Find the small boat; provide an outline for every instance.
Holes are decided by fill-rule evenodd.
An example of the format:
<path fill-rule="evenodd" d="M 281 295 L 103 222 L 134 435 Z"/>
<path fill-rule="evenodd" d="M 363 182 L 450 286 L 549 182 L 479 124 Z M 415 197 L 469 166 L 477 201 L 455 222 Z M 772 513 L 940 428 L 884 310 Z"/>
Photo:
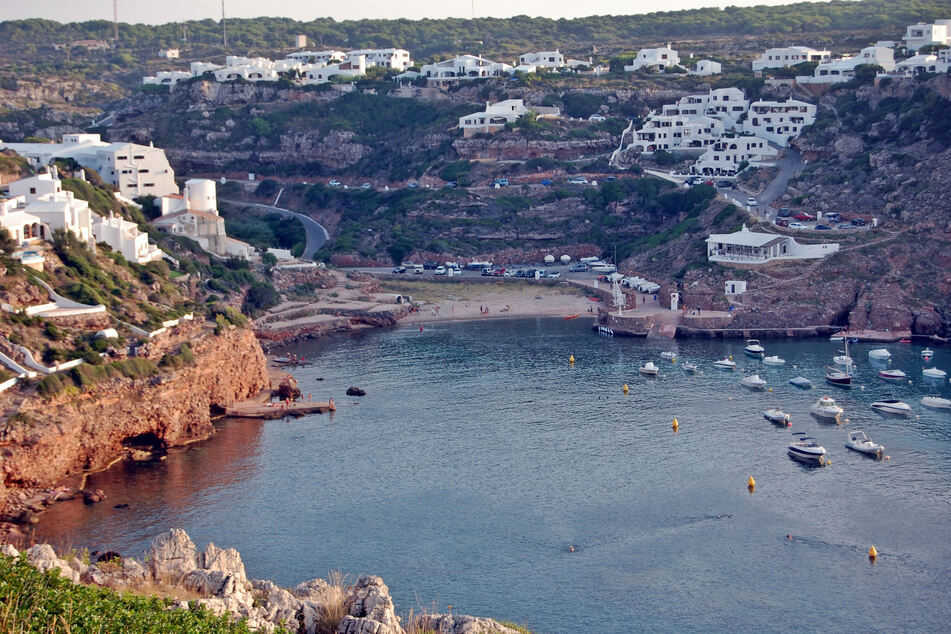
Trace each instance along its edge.
<path fill-rule="evenodd" d="M 728 370 L 732 370 L 736 368 L 736 363 L 730 359 L 725 357 L 724 359 L 718 360 L 713 362 L 713 365 L 718 368 Z"/>
<path fill-rule="evenodd" d="M 845 338 L 843 334 L 838 334 L 838 333 L 830 336 L 829 341 L 832 342 L 841 342 L 845 340 Z"/>
<path fill-rule="evenodd" d="M 847 366 L 853 366 L 854 364 L 853 359 L 849 356 L 844 354 L 842 355 L 834 356 L 833 359 L 834 364 L 838 365 Z"/>
<path fill-rule="evenodd" d="M 891 356 L 890 352 L 884 348 L 876 348 L 878 349 L 873 349 L 868 352 L 868 357 L 872 359 L 883 360 L 890 360 Z"/>
<path fill-rule="evenodd" d="M 689 372 L 697 372 L 698 366 L 691 362 L 685 362 L 681 365 L 683 370 Z"/>
<path fill-rule="evenodd" d="M 820 446 L 815 438 L 805 436 L 804 432 L 793 432 L 796 439 L 788 445 L 787 450 L 788 455 L 794 459 L 809 463 L 817 463 L 821 466 L 825 460 L 826 450 Z"/>
<path fill-rule="evenodd" d="M 849 432 L 849 439 L 845 444 L 846 447 L 852 450 L 881 458 L 884 452 L 884 446 L 870 440 L 863 431 L 858 430 Z"/>
<path fill-rule="evenodd" d="M 745 387 L 756 390 L 763 390 L 765 387 L 767 382 L 761 378 L 760 378 L 758 374 L 754 374 L 744 377 L 740 382 L 740 384 Z"/>
<path fill-rule="evenodd" d="M 842 413 L 843 409 L 835 403 L 834 399 L 828 396 L 822 396 L 811 406 L 810 411 L 817 418 L 837 420 Z"/>
<path fill-rule="evenodd" d="M 923 375 L 928 378 L 943 379 L 947 374 L 946 372 L 940 369 L 936 368 L 927 368 L 922 371 Z"/>
<path fill-rule="evenodd" d="M 889 414 L 905 416 L 911 414 L 911 407 L 906 403 L 896 398 L 891 393 L 883 393 L 880 399 L 871 403 L 871 407 L 877 411 Z"/>
<path fill-rule="evenodd" d="M 805 389 L 809 389 L 813 387 L 812 382 L 804 377 L 798 376 L 794 378 L 789 380 L 789 383 L 799 388 Z"/>
<path fill-rule="evenodd" d="M 932 408 L 941 409 L 951 409 L 951 400 L 935 396 L 923 397 L 921 400 L 922 405 Z"/>
<path fill-rule="evenodd" d="M 887 380 L 891 380 L 898 381 L 902 380 L 907 376 L 904 372 L 898 369 L 885 369 L 878 372 L 878 376 L 883 379 Z"/>
<path fill-rule="evenodd" d="M 658 367 L 650 361 L 649 361 L 639 368 L 639 373 L 647 375 L 656 376 L 658 372 Z"/>
<path fill-rule="evenodd" d="M 676 360 L 676 353 L 667 351 L 660 353 L 660 357 L 664 359 L 673 360 L 671 361 Z"/>
<path fill-rule="evenodd" d="M 777 355 L 772 355 L 764 358 L 762 363 L 769 365 L 773 365 L 778 366 L 785 365 L 786 361 Z"/>
<path fill-rule="evenodd" d="M 910 338 L 904 338 L 904 337 L 899 339 L 899 343 L 908 344 L 912 343 Z"/>
<path fill-rule="evenodd" d="M 777 407 L 775 408 L 771 408 L 763 411 L 763 416 L 767 421 L 785 426 L 790 426 L 790 415 L 782 410 L 783 409 Z"/>
<path fill-rule="evenodd" d="M 748 339 L 745 346 L 744 351 L 747 355 L 757 357 L 763 357 L 765 350 L 760 344 L 759 340 L 755 339 Z"/>
<path fill-rule="evenodd" d="M 934 354 L 933 350 L 929 348 L 925 348 L 925 349 L 921 351 L 921 354 L 922 358 L 926 359 L 930 359 Z"/>
<path fill-rule="evenodd" d="M 610 327 L 599 325 L 597 329 L 598 334 L 609 336 L 614 336 L 614 331 Z"/>
<path fill-rule="evenodd" d="M 827 365 L 825 378 L 828 383 L 842 387 L 850 387 L 852 382 L 852 376 L 849 365 L 844 370 Z"/>
<path fill-rule="evenodd" d="M 580 314 L 572 314 L 574 315 L 565 316 L 564 319 L 566 320 L 570 320 L 575 319 L 580 316 L 578 315 Z"/>

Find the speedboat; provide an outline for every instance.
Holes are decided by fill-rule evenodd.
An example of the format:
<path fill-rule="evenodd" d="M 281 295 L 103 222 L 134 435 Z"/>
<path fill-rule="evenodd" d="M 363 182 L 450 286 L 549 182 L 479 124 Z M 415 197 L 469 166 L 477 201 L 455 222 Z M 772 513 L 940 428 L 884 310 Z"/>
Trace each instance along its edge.
<path fill-rule="evenodd" d="M 829 341 L 832 342 L 841 342 L 845 340 L 845 336 L 841 333 L 837 333 L 830 336 Z"/>
<path fill-rule="evenodd" d="M 830 366 L 826 366 L 826 374 L 825 378 L 828 383 L 842 387 L 850 387 L 852 382 L 852 376 L 849 365 L 845 369 L 841 369 Z"/>
<path fill-rule="evenodd" d="M 660 357 L 664 359 L 673 360 L 671 361 L 676 360 L 676 353 L 667 351 L 660 353 Z"/>
<path fill-rule="evenodd" d="M 811 414 L 820 419 L 829 419 L 837 421 L 844 409 L 837 405 L 833 398 L 826 396 L 822 396 L 811 406 L 810 410 Z"/>
<path fill-rule="evenodd" d="M 825 460 L 826 451 L 824 447 L 820 446 L 815 438 L 805 436 L 804 432 L 793 432 L 796 439 L 788 445 L 787 450 L 788 455 L 794 459 L 809 463 L 817 463 L 821 466 Z"/>
<path fill-rule="evenodd" d="M 812 382 L 804 377 L 798 376 L 794 378 L 789 380 L 789 383 L 799 388 L 805 389 L 809 389 L 813 387 Z"/>
<path fill-rule="evenodd" d="M 724 358 L 713 362 L 713 365 L 718 368 L 728 370 L 733 370 L 736 366 L 735 362 L 728 358 Z"/>
<path fill-rule="evenodd" d="M 878 457 L 882 457 L 885 447 L 870 440 L 867 436 L 864 431 L 856 430 L 849 432 L 849 439 L 844 445 L 851 450 Z"/>
<path fill-rule="evenodd" d="M 876 348 L 878 349 L 873 349 L 868 352 L 868 357 L 872 359 L 883 360 L 890 360 L 891 356 L 890 352 L 884 348 Z"/>
<path fill-rule="evenodd" d="M 745 387 L 756 390 L 763 390 L 766 385 L 766 381 L 760 378 L 758 374 L 754 374 L 745 377 L 741 380 L 740 384 Z"/>
<path fill-rule="evenodd" d="M 878 372 L 878 376 L 883 379 L 887 380 L 898 381 L 902 380 L 907 376 L 904 372 L 898 369 L 885 369 Z"/>
<path fill-rule="evenodd" d="M 871 403 L 871 407 L 877 411 L 889 414 L 906 416 L 910 414 L 911 410 L 910 406 L 902 401 L 896 398 L 891 393 L 883 393 L 880 399 Z"/>
<path fill-rule="evenodd" d="M 790 415 L 778 407 L 772 408 L 763 411 L 763 415 L 766 420 L 776 424 L 786 426 L 790 425 Z"/>
<path fill-rule="evenodd" d="M 764 358 L 762 363 L 769 365 L 777 365 L 775 366 L 785 365 L 786 361 L 777 355 L 772 355 Z"/>
<path fill-rule="evenodd" d="M 935 396 L 923 397 L 921 400 L 922 405 L 932 408 L 939 409 L 951 409 L 951 400 Z"/>
<path fill-rule="evenodd" d="M 937 368 L 927 368 L 922 371 L 923 376 L 930 378 L 943 379 L 947 374 L 946 372 Z"/>
<path fill-rule="evenodd" d="M 926 348 L 920 352 L 923 359 L 928 359 L 934 355 L 934 351 L 930 348 Z"/>
<path fill-rule="evenodd" d="M 656 376 L 658 372 L 658 367 L 650 361 L 649 361 L 639 368 L 639 373 L 647 375 Z"/>
<path fill-rule="evenodd" d="M 760 344 L 759 340 L 755 339 L 748 339 L 745 346 L 744 351 L 747 355 L 757 357 L 763 357 L 765 350 Z"/>
<path fill-rule="evenodd" d="M 681 365 L 683 370 L 689 372 L 697 372 L 698 366 L 691 362 L 685 362 Z"/>
<path fill-rule="evenodd" d="M 844 354 L 842 355 L 838 355 L 833 357 L 834 364 L 849 367 L 853 366 L 853 359 L 849 356 Z"/>

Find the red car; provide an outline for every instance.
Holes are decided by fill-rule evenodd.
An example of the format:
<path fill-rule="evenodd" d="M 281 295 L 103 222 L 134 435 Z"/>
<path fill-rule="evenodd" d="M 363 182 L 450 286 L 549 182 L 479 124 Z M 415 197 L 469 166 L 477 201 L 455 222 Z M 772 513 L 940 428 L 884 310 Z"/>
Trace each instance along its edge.
<path fill-rule="evenodd" d="M 796 220 L 803 221 L 814 221 L 816 218 L 812 215 L 805 212 L 798 212 L 793 216 Z"/>

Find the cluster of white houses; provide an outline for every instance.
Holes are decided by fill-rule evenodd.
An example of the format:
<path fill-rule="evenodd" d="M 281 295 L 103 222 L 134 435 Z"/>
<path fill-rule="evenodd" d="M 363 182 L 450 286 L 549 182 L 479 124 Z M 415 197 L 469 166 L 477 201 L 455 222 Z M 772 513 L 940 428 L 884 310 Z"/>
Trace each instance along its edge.
<path fill-rule="evenodd" d="M 713 89 L 708 93 L 683 97 L 674 104 L 664 105 L 660 113 L 653 112 L 646 118 L 642 127 L 634 131 L 628 150 L 649 155 L 661 150 L 698 157 L 693 169 L 697 173 L 713 175 L 735 175 L 741 163 L 760 166 L 776 158 L 778 152 L 771 144 L 785 146 L 815 120 L 816 106 L 802 101 L 790 99 L 785 101 L 759 100 L 751 103 L 740 88 Z"/>
<path fill-rule="evenodd" d="M 522 116 L 532 112 L 539 118 L 551 118 L 560 116 L 560 109 L 556 107 L 532 106 L 526 106 L 522 99 L 510 99 L 491 104 L 487 101 L 485 110 L 461 117 L 459 121 L 459 127 L 463 132 L 464 136 L 468 137 L 478 133 L 492 133 L 503 129 L 507 123 L 512 123 Z"/>

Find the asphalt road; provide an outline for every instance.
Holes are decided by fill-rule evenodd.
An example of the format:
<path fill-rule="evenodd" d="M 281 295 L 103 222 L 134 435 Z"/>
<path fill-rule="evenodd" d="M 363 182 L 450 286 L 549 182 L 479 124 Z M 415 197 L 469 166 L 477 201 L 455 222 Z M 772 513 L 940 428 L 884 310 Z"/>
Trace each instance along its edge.
<path fill-rule="evenodd" d="M 329 238 L 329 234 L 325 228 L 311 218 L 303 214 L 282 208 L 267 205 L 234 200 L 222 199 L 218 199 L 223 202 L 231 204 L 253 207 L 285 216 L 299 219 L 302 223 L 304 227 L 306 235 L 306 245 L 301 258 L 309 260 L 313 258 L 314 254 L 324 245 Z"/>

